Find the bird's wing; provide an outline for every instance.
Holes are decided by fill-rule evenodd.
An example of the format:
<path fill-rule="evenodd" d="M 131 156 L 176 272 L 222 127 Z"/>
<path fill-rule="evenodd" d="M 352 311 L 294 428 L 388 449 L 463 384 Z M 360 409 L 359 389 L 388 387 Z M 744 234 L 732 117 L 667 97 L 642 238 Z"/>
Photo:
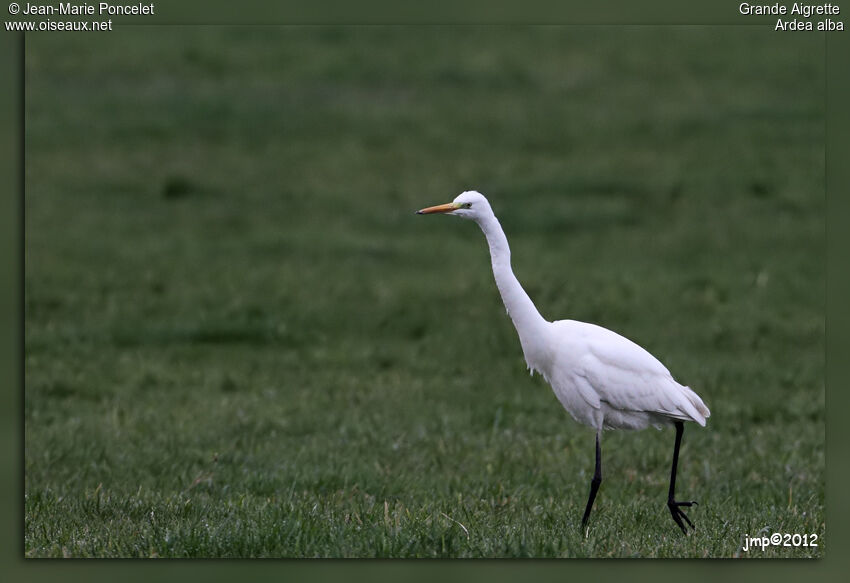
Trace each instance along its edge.
<path fill-rule="evenodd" d="M 600 397 L 588 379 L 573 368 L 568 366 L 562 366 L 553 368 L 551 377 L 546 375 L 546 380 L 551 385 L 556 396 L 565 409 L 579 422 L 593 427 L 602 428 L 603 420 Z"/>
<path fill-rule="evenodd" d="M 682 420 L 694 420 L 704 426 L 709 411 L 694 392 L 675 381 L 666 367 L 642 347 L 622 336 L 604 328 L 584 323 L 581 329 L 581 355 L 578 360 L 576 374 L 586 379 L 601 401 L 618 410 L 651 412 Z"/>

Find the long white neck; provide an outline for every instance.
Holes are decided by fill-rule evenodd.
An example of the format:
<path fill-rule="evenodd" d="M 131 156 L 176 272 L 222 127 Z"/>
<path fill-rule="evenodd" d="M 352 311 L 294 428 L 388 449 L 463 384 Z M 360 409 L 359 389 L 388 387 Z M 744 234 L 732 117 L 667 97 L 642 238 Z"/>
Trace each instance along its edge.
<path fill-rule="evenodd" d="M 476 221 L 484 233 L 489 247 L 494 278 L 504 304 L 519 336 L 528 367 L 541 373 L 548 360 L 546 337 L 549 333 L 549 323 L 541 315 L 513 273 L 510 260 L 510 250 L 506 236 L 497 218 L 489 213 Z"/>

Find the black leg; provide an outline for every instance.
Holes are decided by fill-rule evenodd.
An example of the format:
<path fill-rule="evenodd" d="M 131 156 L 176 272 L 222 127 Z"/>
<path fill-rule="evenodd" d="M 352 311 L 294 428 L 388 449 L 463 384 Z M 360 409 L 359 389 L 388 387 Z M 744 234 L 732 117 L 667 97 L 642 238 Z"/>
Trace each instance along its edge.
<path fill-rule="evenodd" d="M 591 481 L 591 485 L 589 497 L 582 521 L 582 529 L 586 526 L 596 495 L 602 480 L 601 461 L 601 453 L 599 433 L 597 431 L 596 440 L 595 472 Z"/>
<path fill-rule="evenodd" d="M 682 517 L 692 529 L 695 528 L 693 524 L 680 507 L 684 506 L 689 507 L 698 503 L 695 501 L 681 502 L 674 500 L 675 484 L 679 451 L 683 432 L 683 422 L 677 421 L 674 423 L 676 431 L 675 444 L 672 463 L 670 485 L 667 504 L 673 518 L 684 534 L 688 533 L 682 521 Z"/>

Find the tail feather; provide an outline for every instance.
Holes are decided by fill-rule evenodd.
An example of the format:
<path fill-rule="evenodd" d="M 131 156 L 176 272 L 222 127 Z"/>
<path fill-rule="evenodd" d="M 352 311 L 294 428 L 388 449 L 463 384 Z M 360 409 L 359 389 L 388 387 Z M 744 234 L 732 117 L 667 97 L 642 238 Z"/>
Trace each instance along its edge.
<path fill-rule="evenodd" d="M 688 412 L 692 419 L 702 426 L 706 426 L 706 420 L 710 415 L 710 411 L 699 396 L 693 390 L 686 386 L 680 386 L 683 394 L 687 400 L 687 404 L 691 406 Z"/>

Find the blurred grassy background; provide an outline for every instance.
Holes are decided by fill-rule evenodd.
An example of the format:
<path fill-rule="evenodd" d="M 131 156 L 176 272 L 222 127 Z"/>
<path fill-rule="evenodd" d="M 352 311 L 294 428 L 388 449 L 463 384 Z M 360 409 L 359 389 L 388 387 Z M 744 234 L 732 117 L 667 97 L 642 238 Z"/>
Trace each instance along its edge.
<path fill-rule="evenodd" d="M 31 35 L 26 48 L 26 238 L 25 551 L 33 556 L 733 556 L 746 532 L 824 533 L 824 407 L 824 79 L 822 38 L 737 27 L 461 27 L 127 27 L 110 36 Z M 516 337 L 495 290 L 482 235 L 474 225 L 447 218 L 415 217 L 414 209 L 447 201 L 469 187 L 487 194 L 511 241 L 515 270 L 545 317 L 587 320 L 615 329 L 649 349 L 712 407 L 709 426 L 685 431 L 680 496 L 699 500 L 696 535 L 683 540 L 664 507 L 673 432 L 609 433 L 603 443 L 605 478 L 586 539 L 577 530 L 593 465 L 593 433 L 569 420 L 542 379 L 529 380 Z M 825 546 L 774 550 L 756 556 L 820 556 Z"/>

